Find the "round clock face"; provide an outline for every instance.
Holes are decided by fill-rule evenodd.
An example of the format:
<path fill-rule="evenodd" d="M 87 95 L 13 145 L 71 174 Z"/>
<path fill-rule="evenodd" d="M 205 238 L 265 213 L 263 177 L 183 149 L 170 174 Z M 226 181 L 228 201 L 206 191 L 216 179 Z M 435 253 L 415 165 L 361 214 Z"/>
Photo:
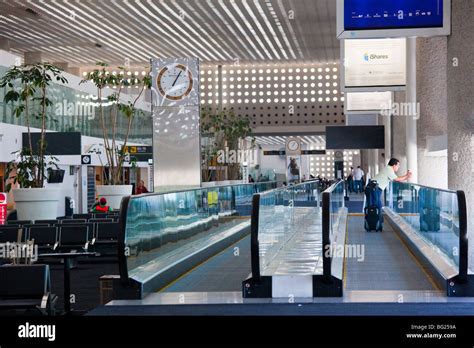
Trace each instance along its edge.
<path fill-rule="evenodd" d="M 343 158 L 343 152 L 339 151 L 336 151 L 335 154 L 335 158 Z"/>
<path fill-rule="evenodd" d="M 298 150 L 299 146 L 299 143 L 297 141 L 293 140 L 288 142 L 288 146 L 289 150 L 294 151 Z"/>
<path fill-rule="evenodd" d="M 193 86 L 193 78 L 190 70 L 185 65 L 181 64 L 171 64 L 161 69 L 158 75 L 157 79 L 157 83 L 158 89 L 161 95 L 166 98 L 170 100 L 180 100 L 184 98 L 189 95 L 192 90 Z"/>

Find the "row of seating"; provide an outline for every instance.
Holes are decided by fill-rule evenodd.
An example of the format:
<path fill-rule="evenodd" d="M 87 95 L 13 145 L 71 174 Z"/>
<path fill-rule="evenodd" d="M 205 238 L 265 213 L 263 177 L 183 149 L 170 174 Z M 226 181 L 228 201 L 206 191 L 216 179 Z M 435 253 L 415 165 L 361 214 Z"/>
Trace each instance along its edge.
<path fill-rule="evenodd" d="M 79 224 L 89 222 L 93 223 L 96 222 L 118 222 L 118 215 L 110 214 L 106 214 L 101 217 L 91 216 L 87 218 L 86 217 L 82 218 L 77 217 L 69 218 L 62 218 L 46 220 L 36 220 L 33 224 L 49 225 L 62 224 Z M 32 225 L 33 221 L 29 220 L 11 220 L 7 221 L 7 225 L 15 225 L 17 226 Z"/>
<path fill-rule="evenodd" d="M 102 246 L 116 246 L 119 228 L 119 223 L 110 221 L 105 222 L 88 223 L 74 224 L 56 224 L 52 225 L 38 224 L 24 225 L 20 227 L 16 225 L 6 225 L 0 226 L 0 243 L 7 243 L 33 241 L 37 245 L 40 252 L 70 251 L 80 249 L 84 251 L 89 251 L 94 247 L 98 248 Z"/>
<path fill-rule="evenodd" d="M 54 315 L 58 297 L 51 293 L 50 270 L 48 265 L 34 264 L 36 265 L 6 265 L 0 266 L 0 312 L 2 315 L 18 311 L 29 311 L 32 315 L 35 312 L 45 315 Z"/>

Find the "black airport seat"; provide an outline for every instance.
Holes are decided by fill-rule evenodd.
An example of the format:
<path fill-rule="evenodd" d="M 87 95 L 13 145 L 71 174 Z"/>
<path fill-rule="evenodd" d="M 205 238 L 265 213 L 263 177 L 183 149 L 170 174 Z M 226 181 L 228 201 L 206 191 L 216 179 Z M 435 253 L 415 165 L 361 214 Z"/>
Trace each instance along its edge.
<path fill-rule="evenodd" d="M 91 213 L 88 213 L 84 214 L 73 214 L 72 217 L 74 219 L 85 219 L 87 220 L 93 217 Z"/>
<path fill-rule="evenodd" d="M 50 219 L 48 220 L 35 220 L 35 225 L 39 225 L 38 224 L 42 225 L 46 224 L 47 225 L 52 226 L 60 222 L 56 219 Z"/>
<path fill-rule="evenodd" d="M 7 221 L 7 225 L 19 225 L 21 226 L 25 224 L 30 224 L 33 222 L 30 220 L 9 220 L 11 221 Z"/>
<path fill-rule="evenodd" d="M 59 223 L 64 224 L 73 224 L 77 225 L 82 224 L 87 222 L 87 220 L 85 219 L 64 219 L 59 221 L 61 222 Z"/>
<path fill-rule="evenodd" d="M 18 219 L 17 215 L 18 217 L 16 209 L 13 210 L 7 213 L 7 221 L 17 220 Z"/>
<path fill-rule="evenodd" d="M 5 225 L 7 226 L 0 226 L 0 243 L 22 243 L 26 240 L 25 235 L 25 229 L 17 227 L 18 226 L 11 226 Z"/>
<path fill-rule="evenodd" d="M 62 250 L 73 250 L 79 248 L 83 249 L 84 251 L 88 251 L 89 244 L 93 236 L 93 224 L 85 224 L 77 225 L 67 224 L 63 224 L 59 226 L 59 248 Z"/>
<path fill-rule="evenodd" d="M 102 223 L 98 223 L 96 229 L 95 241 L 96 243 L 101 242 L 116 242 L 118 238 L 118 232 L 120 227 L 119 223 L 113 222 L 106 222 Z"/>
<path fill-rule="evenodd" d="M 93 218 L 107 218 L 107 215 L 110 215 L 110 213 L 93 213 Z"/>
<path fill-rule="evenodd" d="M 8 265 L 0 266 L 0 312 L 6 312 L 15 310 L 35 310 L 44 315 L 54 315 L 57 296 L 51 293 L 50 273 L 48 265 L 34 264 L 36 265 Z"/>
<path fill-rule="evenodd" d="M 114 220 L 112 221 L 118 222 L 119 218 L 119 215 L 117 214 L 109 214 L 105 217 L 107 218 L 111 218 Z"/>
<path fill-rule="evenodd" d="M 90 223 L 101 223 L 110 222 L 114 222 L 114 219 L 110 218 L 92 218 L 87 221 Z"/>
<path fill-rule="evenodd" d="M 56 250 L 58 246 L 58 231 L 57 227 L 53 226 L 33 226 L 28 229 L 27 239 L 30 241 L 34 241 L 34 244 L 37 245 L 39 250 L 49 252 Z"/>

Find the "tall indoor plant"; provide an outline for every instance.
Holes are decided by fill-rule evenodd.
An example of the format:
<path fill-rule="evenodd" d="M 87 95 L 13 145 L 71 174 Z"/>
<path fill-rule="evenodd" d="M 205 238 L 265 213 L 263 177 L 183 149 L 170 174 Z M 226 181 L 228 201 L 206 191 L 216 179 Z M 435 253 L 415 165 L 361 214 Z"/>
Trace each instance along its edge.
<path fill-rule="evenodd" d="M 237 161 L 221 162 L 219 153 L 225 152 L 227 153 L 232 152 L 236 153 L 239 150 L 251 150 L 242 148 L 244 139 L 251 137 L 252 131 L 249 119 L 244 117 L 239 117 L 231 110 L 225 110 L 215 113 L 206 111 L 201 114 L 201 128 L 203 135 L 208 138 L 208 144 L 203 150 L 204 155 L 203 176 L 203 181 L 210 181 L 212 172 L 211 168 L 216 168 L 214 178 L 216 181 L 229 180 L 238 180 L 240 176 L 241 163 Z M 249 147 L 254 148 L 254 140 L 252 140 Z M 238 159 L 238 156 L 233 157 Z"/>
<path fill-rule="evenodd" d="M 58 213 L 59 191 L 51 188 L 45 188 L 47 168 L 56 167 L 56 158 L 47 155 L 46 130 L 46 123 L 51 117 L 48 111 L 54 102 L 48 97 L 48 89 L 54 81 L 67 83 L 66 78 L 62 76 L 62 70 L 49 63 L 38 63 L 11 67 L 0 80 L 0 87 L 9 89 L 3 98 L 6 104 L 12 103 L 13 107 L 12 112 L 17 117 L 23 116 L 27 129 L 27 141 L 17 153 L 17 159 L 8 163 L 5 177 L 8 182 L 6 188 L 8 192 L 12 190 L 19 220 L 32 220 L 56 218 Z M 39 121 L 40 133 L 38 143 L 33 143 L 31 125 L 33 119 Z"/>
<path fill-rule="evenodd" d="M 108 64 L 99 61 L 96 68 L 87 74 L 85 79 L 80 83 L 90 81 L 97 87 L 98 108 L 103 140 L 103 146 L 106 158 L 106 170 L 103 179 L 105 185 L 97 185 L 97 192 L 98 196 L 107 198 L 109 205 L 115 209 L 119 208 L 122 197 L 132 194 L 132 186 L 124 183 L 123 169 L 127 156 L 126 150 L 134 118 L 143 112 L 135 107 L 146 88 L 151 87 L 151 79 L 148 73 L 141 77 L 136 76 L 123 67 L 118 67 L 118 74 L 112 74 L 107 70 Z M 118 138 L 119 117 L 126 117 L 127 123 L 123 142 L 120 146 Z M 132 97 L 132 101 L 122 102 L 124 89 L 131 86 L 138 87 L 138 93 Z M 114 92 L 105 97 L 104 89 L 113 88 Z M 111 106 L 106 109 L 104 105 L 104 98 Z"/>

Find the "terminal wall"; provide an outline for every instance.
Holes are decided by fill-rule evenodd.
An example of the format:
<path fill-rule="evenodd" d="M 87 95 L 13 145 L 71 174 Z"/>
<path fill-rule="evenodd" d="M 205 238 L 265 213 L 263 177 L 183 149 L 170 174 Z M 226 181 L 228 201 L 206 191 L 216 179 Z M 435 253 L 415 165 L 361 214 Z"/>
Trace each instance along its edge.
<path fill-rule="evenodd" d="M 467 196 L 468 218 L 468 229 L 470 238 L 469 249 L 469 260 L 470 272 L 474 274 L 474 163 L 474 141 L 473 137 L 474 129 L 474 100 L 473 96 L 474 82 L 474 0 L 455 0 L 452 4 L 452 35 L 447 38 L 447 59 L 448 63 L 447 72 L 448 137 L 448 182 L 451 189 L 464 190 Z"/>
<path fill-rule="evenodd" d="M 420 107 L 420 113 L 417 125 L 418 163 L 418 182 L 423 185 L 444 188 L 448 188 L 448 175 L 447 156 L 446 151 L 434 153 L 429 151 L 427 144 L 427 137 L 440 136 L 446 136 L 447 132 L 447 37 L 436 37 L 432 38 L 417 38 L 417 97 Z"/>

